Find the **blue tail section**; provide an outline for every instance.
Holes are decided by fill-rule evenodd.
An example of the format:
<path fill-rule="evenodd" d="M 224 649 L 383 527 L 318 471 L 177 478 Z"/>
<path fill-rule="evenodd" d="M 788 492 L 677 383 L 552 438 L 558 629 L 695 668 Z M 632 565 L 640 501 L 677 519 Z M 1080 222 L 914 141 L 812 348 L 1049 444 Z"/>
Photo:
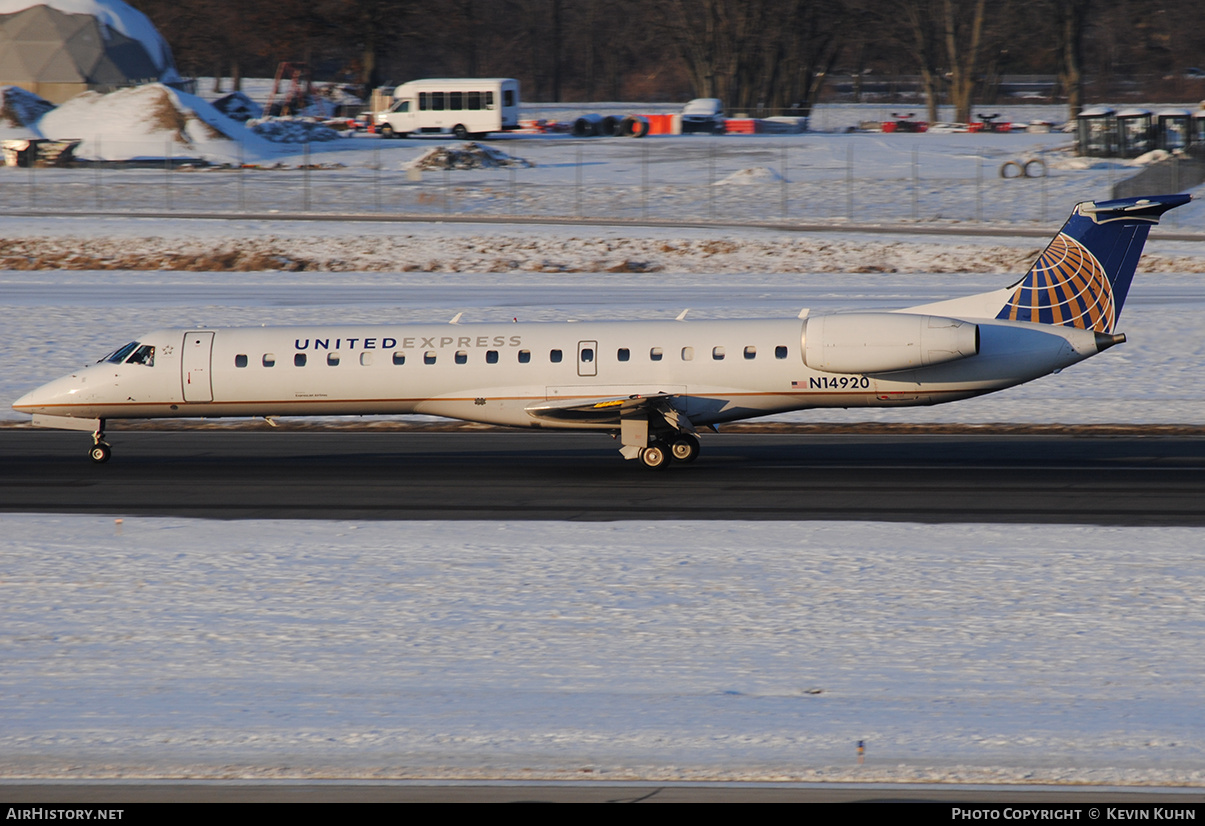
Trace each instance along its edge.
<path fill-rule="evenodd" d="M 1191 195 L 1177 194 L 1081 203 L 1076 206 L 1066 223 L 1023 279 L 1014 286 L 1012 296 L 996 318 L 1074 327 L 1112 334 L 1126 297 L 1151 226 L 1158 223 L 1162 213 L 1191 201 Z"/>

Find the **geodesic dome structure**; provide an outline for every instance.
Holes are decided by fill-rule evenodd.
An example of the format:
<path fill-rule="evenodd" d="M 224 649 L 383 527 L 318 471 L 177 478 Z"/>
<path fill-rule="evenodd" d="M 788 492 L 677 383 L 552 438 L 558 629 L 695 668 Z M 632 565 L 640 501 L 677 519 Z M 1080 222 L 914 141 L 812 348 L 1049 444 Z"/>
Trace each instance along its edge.
<path fill-rule="evenodd" d="M 149 82 L 171 83 L 180 81 L 167 43 L 145 15 L 119 0 L 0 0 L 0 85 L 18 86 L 57 104 L 86 90 L 105 92 Z"/>

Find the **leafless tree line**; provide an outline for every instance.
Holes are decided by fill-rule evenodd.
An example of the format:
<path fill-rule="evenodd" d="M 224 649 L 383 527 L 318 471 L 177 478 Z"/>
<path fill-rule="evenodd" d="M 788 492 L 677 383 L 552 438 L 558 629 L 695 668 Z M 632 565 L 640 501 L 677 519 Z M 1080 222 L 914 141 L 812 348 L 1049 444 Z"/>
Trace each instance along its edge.
<path fill-rule="evenodd" d="M 598 100 L 677 100 L 693 97 L 720 97 L 730 111 L 808 111 L 818 100 L 837 91 L 834 77 L 848 78 L 841 91 L 857 99 L 872 85 L 918 86 L 935 121 L 939 104 L 954 106 L 954 119 L 969 120 L 976 102 L 990 102 L 1002 75 L 1032 74 L 1057 77 L 1057 94 L 1075 113 L 1085 100 L 1124 96 L 1138 85 L 1173 85 L 1166 93 L 1189 100 L 1205 96 L 1205 90 L 1180 81 L 1189 67 L 1205 65 L 1205 5 L 1195 0 L 740 0 L 275 0 L 271 4 L 234 0 L 132 0 L 161 28 L 184 73 L 222 78 L 233 88 L 243 75 L 270 76 L 280 61 L 306 61 L 319 79 L 372 87 L 431 75 L 519 77 L 527 99 L 551 101 Z"/>

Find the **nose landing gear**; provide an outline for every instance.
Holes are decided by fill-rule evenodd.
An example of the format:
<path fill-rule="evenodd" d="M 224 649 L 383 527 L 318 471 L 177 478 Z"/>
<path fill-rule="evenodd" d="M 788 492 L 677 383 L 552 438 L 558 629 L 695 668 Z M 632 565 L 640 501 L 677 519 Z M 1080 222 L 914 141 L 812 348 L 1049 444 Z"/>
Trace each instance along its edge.
<path fill-rule="evenodd" d="M 103 430 L 104 422 L 105 421 L 101 420 L 101 425 L 93 434 L 93 445 L 89 451 L 89 457 L 94 464 L 102 464 L 108 461 L 111 456 L 111 446 L 104 439 L 104 434 Z"/>

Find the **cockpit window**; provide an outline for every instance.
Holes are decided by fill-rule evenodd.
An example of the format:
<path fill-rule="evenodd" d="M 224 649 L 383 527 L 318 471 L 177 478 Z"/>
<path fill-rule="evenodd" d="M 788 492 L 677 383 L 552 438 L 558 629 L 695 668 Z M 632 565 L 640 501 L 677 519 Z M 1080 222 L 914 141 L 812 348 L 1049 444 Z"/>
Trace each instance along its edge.
<path fill-rule="evenodd" d="M 153 367 L 154 363 L 155 348 L 151 345 L 141 345 L 126 361 L 126 363 L 133 364 L 140 364 Z"/>
<path fill-rule="evenodd" d="M 124 346 L 105 357 L 100 360 L 118 364 L 124 362 L 127 357 L 136 349 L 140 346 L 140 342 L 134 341 Z"/>

